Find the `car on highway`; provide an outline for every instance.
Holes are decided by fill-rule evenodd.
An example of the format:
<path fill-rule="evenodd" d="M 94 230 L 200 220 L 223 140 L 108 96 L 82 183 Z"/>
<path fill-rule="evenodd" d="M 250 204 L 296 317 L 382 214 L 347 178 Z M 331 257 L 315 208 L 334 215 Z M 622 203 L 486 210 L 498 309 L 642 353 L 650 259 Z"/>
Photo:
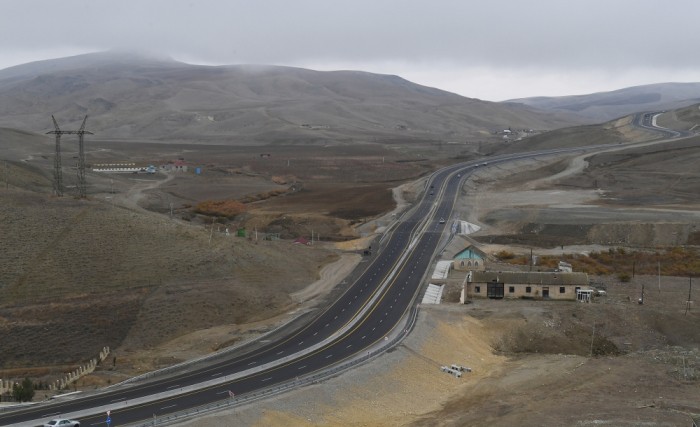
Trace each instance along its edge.
<path fill-rule="evenodd" d="M 439 224 L 445 224 L 445 220 L 444 218 L 440 218 L 439 220 Z"/>
<path fill-rule="evenodd" d="M 44 424 L 43 423 L 43 427 L 80 427 L 80 422 L 76 420 L 64 419 L 54 419 L 48 422 Z"/>

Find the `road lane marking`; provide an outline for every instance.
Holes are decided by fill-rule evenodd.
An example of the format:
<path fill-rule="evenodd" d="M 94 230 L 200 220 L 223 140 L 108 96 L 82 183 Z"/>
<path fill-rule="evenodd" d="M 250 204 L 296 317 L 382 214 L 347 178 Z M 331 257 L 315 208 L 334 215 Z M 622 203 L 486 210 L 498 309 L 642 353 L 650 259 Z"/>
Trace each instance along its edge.
<path fill-rule="evenodd" d="M 327 359 L 333 356 L 332 354 L 329 355 L 325 357 Z"/>
<path fill-rule="evenodd" d="M 180 385 L 174 385 L 169 387 L 166 389 L 170 389 L 180 387 Z"/>
<path fill-rule="evenodd" d="M 352 347 L 352 344 L 350 344 L 345 348 L 349 348 Z"/>
<path fill-rule="evenodd" d="M 248 362 L 248 366 L 250 366 L 256 364 L 256 363 L 257 362 L 253 361 L 249 363 Z"/>
<path fill-rule="evenodd" d="M 284 351 L 280 351 L 276 353 L 278 355 L 282 354 Z"/>
<path fill-rule="evenodd" d="M 211 377 L 219 376 L 223 373 L 221 372 L 217 372 L 219 373 L 212 374 Z"/>
<path fill-rule="evenodd" d="M 167 406 L 164 407 L 159 408 L 161 409 L 165 409 L 172 408 L 178 406 L 175 404 Z"/>
<path fill-rule="evenodd" d="M 300 367 L 297 369 L 300 370 L 306 368 L 306 365 L 304 365 Z"/>
<path fill-rule="evenodd" d="M 261 382 L 263 382 L 268 381 L 272 379 L 272 377 L 267 377 L 269 378 L 262 379 Z"/>

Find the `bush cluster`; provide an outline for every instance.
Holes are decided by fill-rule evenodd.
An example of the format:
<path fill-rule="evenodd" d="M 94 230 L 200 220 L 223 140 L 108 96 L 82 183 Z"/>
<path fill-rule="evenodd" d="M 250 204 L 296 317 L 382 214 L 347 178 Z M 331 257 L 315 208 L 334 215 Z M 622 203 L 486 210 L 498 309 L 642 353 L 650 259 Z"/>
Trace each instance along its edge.
<path fill-rule="evenodd" d="M 244 204 L 236 200 L 206 200 L 199 203 L 194 207 L 194 211 L 200 214 L 220 217 L 233 218 L 241 213 L 245 212 L 246 208 Z"/>
<path fill-rule="evenodd" d="M 593 252 L 588 255 L 572 254 L 564 254 L 560 256 L 539 256 L 538 261 L 538 268 L 556 268 L 559 261 L 565 261 L 571 264 L 574 271 L 583 272 L 594 275 L 610 275 L 617 274 L 621 281 L 628 281 L 632 275 L 657 275 L 660 266 L 660 275 L 671 276 L 683 276 L 696 275 L 700 270 L 700 249 L 685 247 L 676 247 L 668 249 L 651 251 L 633 251 L 623 248 L 612 248 L 606 251 Z M 529 265 L 529 256 L 518 256 L 508 251 L 503 250 L 494 254 L 498 259 L 516 265 Z"/>

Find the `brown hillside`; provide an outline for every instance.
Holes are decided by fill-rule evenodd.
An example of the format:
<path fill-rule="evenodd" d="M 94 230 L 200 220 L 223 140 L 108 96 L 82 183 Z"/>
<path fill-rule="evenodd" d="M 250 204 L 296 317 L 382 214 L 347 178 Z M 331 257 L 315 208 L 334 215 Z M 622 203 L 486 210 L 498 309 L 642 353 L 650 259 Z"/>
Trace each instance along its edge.
<path fill-rule="evenodd" d="M 415 84 L 396 76 L 353 71 L 324 72 L 277 66 L 234 66 L 208 67 L 106 52 L 27 64 L 0 71 L 0 125 L 43 132 L 51 128 L 50 114 L 54 114 L 65 129 L 78 127 L 84 115 L 90 115 L 88 128 L 96 133 L 96 138 L 136 138 L 166 141 L 209 141 L 221 144 L 313 143 L 321 145 L 343 142 L 360 142 L 389 137 L 458 141 L 488 136 L 493 130 L 511 126 L 519 128 L 550 129 L 573 123 L 523 106 L 486 102 Z"/>

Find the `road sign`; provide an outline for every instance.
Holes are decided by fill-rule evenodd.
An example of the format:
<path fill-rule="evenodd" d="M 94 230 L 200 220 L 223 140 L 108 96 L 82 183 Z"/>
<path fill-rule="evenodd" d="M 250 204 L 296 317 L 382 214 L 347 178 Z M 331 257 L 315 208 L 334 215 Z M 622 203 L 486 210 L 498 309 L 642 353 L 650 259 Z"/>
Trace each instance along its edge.
<path fill-rule="evenodd" d="M 109 426 L 111 423 L 111 418 L 108 414 L 106 421 L 107 426 L 109 427 Z"/>

